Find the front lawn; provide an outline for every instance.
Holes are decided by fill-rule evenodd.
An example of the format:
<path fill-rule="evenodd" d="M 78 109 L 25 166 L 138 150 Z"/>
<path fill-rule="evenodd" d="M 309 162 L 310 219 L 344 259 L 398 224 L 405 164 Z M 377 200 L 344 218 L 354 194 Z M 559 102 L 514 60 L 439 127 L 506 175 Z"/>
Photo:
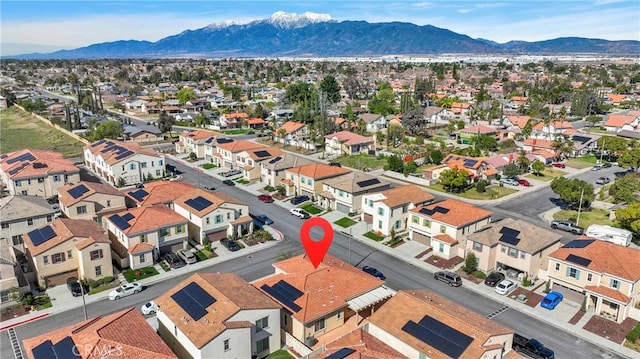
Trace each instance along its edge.
<path fill-rule="evenodd" d="M 336 224 L 344 228 L 347 228 L 357 223 L 357 222 L 348 217 L 344 217 L 334 222 Z"/>
<path fill-rule="evenodd" d="M 281 349 L 270 354 L 267 358 L 268 359 L 295 359 L 295 357 L 285 350 Z"/>
<path fill-rule="evenodd" d="M 122 273 L 125 278 L 129 283 L 159 274 L 157 270 L 152 266 L 148 266 L 150 267 L 146 267 L 138 269 L 128 269 Z"/>
<path fill-rule="evenodd" d="M 274 239 L 272 235 L 267 231 L 263 229 L 259 230 L 257 230 L 252 233 L 245 236 L 242 240 L 246 245 L 251 246 L 255 245 L 259 243 L 263 243 Z"/>
<path fill-rule="evenodd" d="M 508 187 L 492 186 L 486 188 L 485 192 L 480 193 L 473 187 L 462 193 L 458 193 L 446 192 L 443 187 L 439 182 L 428 187 L 439 192 L 450 193 L 460 197 L 469 199 L 486 200 L 497 199 L 513 193 L 517 192 L 517 190 Z"/>
<path fill-rule="evenodd" d="M 342 164 L 344 166 L 361 170 L 365 168 L 374 169 L 382 168 L 387 162 L 385 158 L 380 158 L 376 156 L 372 155 L 364 154 L 360 154 L 356 155 L 344 156 L 338 158 L 332 161 Z"/>
<path fill-rule="evenodd" d="M 324 210 L 320 208 L 311 203 L 312 204 L 308 204 L 302 207 L 301 208 L 306 211 L 312 215 L 315 215 L 320 213 Z"/>
<path fill-rule="evenodd" d="M 580 215 L 580 219 L 579 226 L 585 228 L 592 224 L 596 224 L 609 225 L 615 226 L 617 223 L 609 219 L 609 211 L 602 209 L 593 209 L 586 211 L 581 211 Z M 554 214 L 554 219 L 559 220 L 569 220 L 575 223 L 577 216 L 577 210 L 563 210 Z"/>
<path fill-rule="evenodd" d="M 248 184 L 249 182 L 248 180 L 244 179 L 239 179 L 234 182 L 236 182 L 240 184 Z"/>
<path fill-rule="evenodd" d="M 586 168 L 591 167 L 597 163 L 598 157 L 597 159 L 595 155 L 587 155 L 585 156 L 576 158 L 572 158 L 566 161 L 566 165 L 577 169 L 582 169 Z"/>
<path fill-rule="evenodd" d="M 201 167 L 206 170 L 210 170 L 211 169 L 216 168 L 216 165 L 212 163 L 204 163 L 206 164 L 202 164 Z"/>
<path fill-rule="evenodd" d="M 377 234 L 372 231 L 370 231 L 366 233 L 365 232 L 364 236 L 378 242 L 382 241 L 385 237 Z"/>
<path fill-rule="evenodd" d="M 198 259 L 198 261 L 203 261 L 212 258 L 217 257 L 217 254 L 213 251 L 214 250 L 210 251 L 204 248 L 199 250 L 198 250 L 194 253 Z"/>
<path fill-rule="evenodd" d="M 527 178 L 546 182 L 553 180 L 555 177 L 559 177 L 563 176 L 567 174 L 567 172 L 562 171 L 554 167 L 546 167 L 544 171 L 541 173 L 545 175 L 543 176 L 536 176 L 532 173 L 526 175 Z"/>
<path fill-rule="evenodd" d="M 255 130 L 251 129 L 230 129 L 226 130 L 222 130 L 218 132 L 220 132 L 227 135 L 242 135 L 246 134 L 251 131 L 253 132 L 257 132 Z"/>

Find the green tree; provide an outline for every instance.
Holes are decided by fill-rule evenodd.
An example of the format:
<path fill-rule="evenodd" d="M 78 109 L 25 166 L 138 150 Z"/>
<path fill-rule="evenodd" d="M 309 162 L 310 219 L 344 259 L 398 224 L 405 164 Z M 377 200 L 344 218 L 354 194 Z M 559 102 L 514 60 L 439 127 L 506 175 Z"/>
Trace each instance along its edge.
<path fill-rule="evenodd" d="M 483 193 L 486 191 L 487 181 L 481 179 L 476 182 L 476 186 L 475 187 L 477 192 L 479 193 Z"/>
<path fill-rule="evenodd" d="M 530 137 L 532 133 L 533 127 L 531 119 L 529 119 L 523 128 L 520 135 L 522 139 L 526 139 Z"/>
<path fill-rule="evenodd" d="M 435 150 L 431 152 L 430 155 L 431 162 L 437 165 L 441 164 L 441 163 L 444 158 L 444 157 L 443 153 L 439 150 Z"/>
<path fill-rule="evenodd" d="M 181 89 L 176 93 L 176 97 L 181 105 L 183 105 L 187 102 L 196 98 L 195 94 L 194 89 L 187 87 L 185 87 Z"/>
<path fill-rule="evenodd" d="M 520 173 L 520 168 L 514 163 L 510 163 L 504 167 L 503 172 L 504 177 L 509 178 L 516 178 Z"/>
<path fill-rule="evenodd" d="M 640 166 L 640 149 L 635 148 L 630 150 L 625 151 L 624 153 L 618 160 L 619 165 L 624 168 L 631 168 L 634 172 L 638 172 L 637 171 Z"/>
<path fill-rule="evenodd" d="M 203 127 L 211 124 L 211 122 L 210 118 L 205 115 L 204 111 L 203 111 L 199 113 L 194 120 L 194 122 L 197 127 Z"/>
<path fill-rule="evenodd" d="M 387 115 L 396 113 L 397 111 L 395 107 L 395 94 L 388 82 L 384 82 L 379 85 L 379 89 L 377 94 L 369 101 L 368 106 L 372 113 L 380 114 L 385 116 Z"/>
<path fill-rule="evenodd" d="M 539 160 L 536 160 L 531 163 L 531 166 L 534 173 L 540 173 L 544 171 L 545 167 L 544 163 Z"/>
<path fill-rule="evenodd" d="M 631 231 L 636 235 L 640 235 L 640 202 L 635 202 L 629 204 L 626 208 L 622 208 L 618 209 L 615 213 L 617 219 L 622 227 Z"/>
<path fill-rule="evenodd" d="M 336 80 L 332 75 L 328 75 L 321 81 L 320 88 L 328 101 L 331 103 L 335 103 L 339 102 L 341 98 L 340 91 L 340 87 Z"/>
<path fill-rule="evenodd" d="M 464 271 L 468 274 L 469 274 L 477 270 L 478 266 L 478 260 L 474 253 L 473 252 L 469 252 L 466 257 L 465 260 Z"/>
<path fill-rule="evenodd" d="M 392 155 L 392 156 L 387 157 L 387 166 L 388 170 L 396 172 L 403 173 L 404 167 L 405 165 L 403 159 L 396 155 Z"/>
<path fill-rule="evenodd" d="M 613 154 L 621 152 L 625 150 L 629 147 L 629 141 L 625 139 L 620 137 L 608 136 L 601 136 L 597 141 L 597 150 L 603 150 L 606 152 L 613 153 Z"/>
<path fill-rule="evenodd" d="M 449 192 L 460 192 L 464 190 L 467 186 L 469 181 L 470 176 L 466 169 L 462 168 L 463 169 L 448 169 L 443 171 L 440 176 L 439 180 L 445 190 Z"/>
<path fill-rule="evenodd" d="M 497 142 L 496 137 L 492 135 L 481 134 L 473 137 L 475 148 L 480 151 L 487 152 L 493 151 L 497 150 Z"/>
<path fill-rule="evenodd" d="M 158 127 L 162 133 L 171 131 L 171 129 L 175 122 L 175 118 L 171 116 L 169 116 L 164 110 L 160 113 L 158 121 Z"/>
<path fill-rule="evenodd" d="M 580 200 L 582 196 L 582 204 L 581 208 L 584 210 L 588 209 L 595 198 L 594 188 L 593 185 L 585 181 L 578 179 L 568 179 L 564 177 L 556 177 L 551 183 L 551 189 L 556 194 L 572 209 L 578 209 L 580 206 Z"/>
<path fill-rule="evenodd" d="M 404 131 L 403 126 L 394 124 L 387 127 L 387 149 L 391 148 L 390 147 L 390 146 L 394 147 L 398 146 L 400 142 L 401 142 L 403 137 Z"/>
<path fill-rule="evenodd" d="M 90 132 L 89 137 L 90 141 L 96 141 L 105 138 L 113 139 L 117 139 L 122 135 L 123 131 L 121 123 L 118 121 L 114 121 L 110 120 L 97 124 L 94 130 Z"/>
<path fill-rule="evenodd" d="M 289 85 L 286 90 L 285 95 L 286 99 L 291 103 L 298 104 L 310 99 L 312 97 L 314 90 L 313 84 L 308 84 L 301 81 L 298 81 Z"/>
<path fill-rule="evenodd" d="M 639 199 L 636 194 L 640 193 L 640 176 L 633 174 L 628 174 L 619 178 L 609 187 L 609 194 L 614 197 L 614 203 L 627 203 L 636 202 L 640 201 L 640 197 Z"/>

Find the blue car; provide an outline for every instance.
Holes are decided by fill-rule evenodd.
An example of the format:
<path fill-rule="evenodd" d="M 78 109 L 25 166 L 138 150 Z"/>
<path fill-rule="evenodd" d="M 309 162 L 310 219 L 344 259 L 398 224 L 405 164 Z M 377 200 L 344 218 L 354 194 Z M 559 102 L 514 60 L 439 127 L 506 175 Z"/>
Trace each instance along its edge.
<path fill-rule="evenodd" d="M 300 195 L 302 196 L 297 196 L 293 198 L 290 200 L 291 204 L 296 205 L 303 203 L 310 200 L 310 197 L 306 195 Z"/>
<path fill-rule="evenodd" d="M 263 224 L 269 225 L 275 223 L 270 218 L 263 214 L 262 214 L 254 216 L 254 219 L 262 223 Z"/>
<path fill-rule="evenodd" d="M 553 310 L 563 299 L 563 295 L 560 293 L 555 291 L 551 291 L 542 299 L 541 303 L 541 307 L 551 310 Z"/>
<path fill-rule="evenodd" d="M 365 267 L 362 267 L 362 270 L 367 273 L 382 280 L 385 280 L 385 276 L 379 271 L 375 268 L 367 266 L 363 266 Z"/>

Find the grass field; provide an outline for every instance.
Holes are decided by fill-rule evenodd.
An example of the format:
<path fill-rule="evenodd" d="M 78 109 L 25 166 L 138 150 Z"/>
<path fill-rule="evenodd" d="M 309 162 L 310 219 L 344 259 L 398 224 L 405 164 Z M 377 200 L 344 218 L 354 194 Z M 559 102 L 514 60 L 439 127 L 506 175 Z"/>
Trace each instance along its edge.
<path fill-rule="evenodd" d="M 566 161 L 566 165 L 577 169 L 581 169 L 591 167 L 597 163 L 598 158 L 595 157 L 597 156 L 592 155 L 588 155 L 586 156 L 575 158 L 570 158 L 570 159 Z"/>
<path fill-rule="evenodd" d="M 358 154 L 360 155 L 343 156 L 336 159 L 334 161 L 351 168 L 360 169 L 368 168 L 373 169 L 377 169 L 382 167 L 387 163 L 386 159 L 380 159 L 376 156 L 364 154 Z"/>
<path fill-rule="evenodd" d="M 347 228 L 357 223 L 357 222 L 348 217 L 344 217 L 334 222 L 336 224 L 342 227 Z"/>
<path fill-rule="evenodd" d="M 548 167 L 542 172 L 545 176 L 536 176 L 530 173 L 524 177 L 537 180 L 546 182 L 552 180 L 556 177 L 560 177 L 567 174 L 567 172 L 565 172 L 553 167 Z"/>
<path fill-rule="evenodd" d="M 83 154 L 82 149 L 83 143 L 46 124 L 32 116 L 16 108 L 8 108 L 10 109 L 0 111 L 0 153 L 7 153 L 25 149 L 43 149 L 50 150 L 62 153 L 64 157 L 81 157 Z"/>
<path fill-rule="evenodd" d="M 616 226 L 616 222 L 610 220 L 608 214 L 610 213 L 606 210 L 602 209 L 592 209 L 588 211 L 581 211 L 580 216 L 579 226 L 585 228 L 592 224 L 596 224 L 609 225 Z M 575 223 L 577 218 L 577 210 L 563 210 L 554 214 L 554 219 L 561 220 L 569 220 Z"/>
<path fill-rule="evenodd" d="M 481 193 L 477 192 L 474 187 L 463 193 L 450 193 L 460 197 L 469 199 L 486 200 L 497 199 L 510 194 L 517 192 L 517 190 L 510 188 L 506 187 L 494 186 L 490 186 L 492 187 L 487 187 L 485 192 Z M 439 182 L 428 187 L 431 189 L 447 193 Z"/>

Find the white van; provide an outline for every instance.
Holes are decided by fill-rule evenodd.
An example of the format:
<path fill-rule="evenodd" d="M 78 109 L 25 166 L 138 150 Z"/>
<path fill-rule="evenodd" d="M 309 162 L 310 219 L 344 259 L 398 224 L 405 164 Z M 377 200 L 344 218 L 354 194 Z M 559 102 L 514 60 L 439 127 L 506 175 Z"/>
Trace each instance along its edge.
<path fill-rule="evenodd" d="M 629 246 L 633 235 L 631 231 L 606 225 L 593 224 L 588 227 L 584 234 L 589 237 L 597 239 L 614 243 L 620 245 L 625 246 Z"/>

